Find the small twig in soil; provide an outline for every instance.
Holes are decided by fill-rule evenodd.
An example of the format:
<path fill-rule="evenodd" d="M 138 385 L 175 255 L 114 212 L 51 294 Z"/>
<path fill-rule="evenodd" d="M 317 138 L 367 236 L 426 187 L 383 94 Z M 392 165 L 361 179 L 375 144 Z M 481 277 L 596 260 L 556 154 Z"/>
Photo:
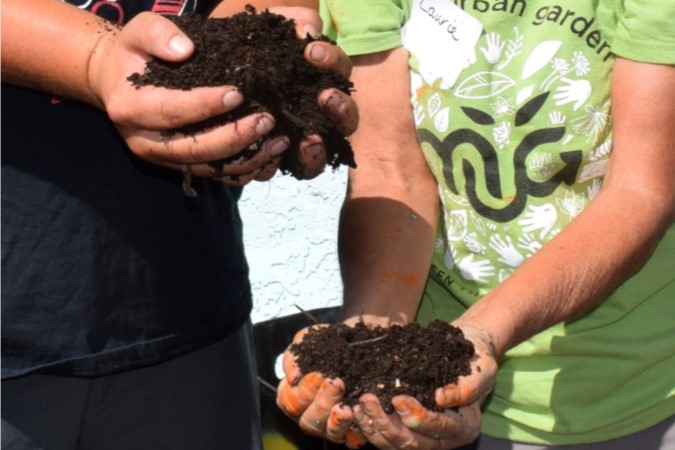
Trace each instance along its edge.
<path fill-rule="evenodd" d="M 298 310 L 311 320 L 314 324 L 319 325 L 319 321 L 313 315 L 296 304 L 297 305 L 294 305 Z"/>
<path fill-rule="evenodd" d="M 377 337 L 365 340 L 352 342 L 347 345 L 353 346 L 358 345 L 362 345 L 378 341 L 386 338 L 388 336 L 384 335 L 382 335 Z"/>
<path fill-rule="evenodd" d="M 276 387 L 275 387 L 269 383 L 259 376 L 257 378 L 258 382 L 267 388 L 276 393 L 277 391 Z"/>
<path fill-rule="evenodd" d="M 295 125 L 299 127 L 301 127 L 304 125 L 304 121 L 292 113 L 287 109 L 286 108 L 282 108 L 281 112 L 285 117 Z"/>

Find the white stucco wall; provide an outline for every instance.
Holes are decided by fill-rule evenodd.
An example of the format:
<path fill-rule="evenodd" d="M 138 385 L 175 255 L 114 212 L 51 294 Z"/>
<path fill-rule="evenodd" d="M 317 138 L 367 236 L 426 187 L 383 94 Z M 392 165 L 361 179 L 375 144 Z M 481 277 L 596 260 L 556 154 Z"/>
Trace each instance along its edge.
<path fill-rule="evenodd" d="M 249 265 L 254 300 L 253 323 L 300 312 L 295 305 L 307 310 L 340 305 L 342 290 L 337 258 L 337 240 L 338 218 L 346 186 L 347 168 L 342 168 L 334 172 L 330 169 L 313 180 L 299 181 L 287 175 L 277 175 L 267 183 L 251 182 L 245 189 L 239 206 L 244 224 L 244 238 Z"/>

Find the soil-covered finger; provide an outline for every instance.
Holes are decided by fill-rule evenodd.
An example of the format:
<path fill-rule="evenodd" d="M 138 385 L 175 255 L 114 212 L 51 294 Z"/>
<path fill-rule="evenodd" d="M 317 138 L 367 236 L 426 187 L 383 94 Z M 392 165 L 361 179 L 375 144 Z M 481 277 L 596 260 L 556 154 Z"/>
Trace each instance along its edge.
<path fill-rule="evenodd" d="M 380 417 L 378 418 L 377 412 L 371 411 L 366 411 L 363 405 L 356 405 L 354 408 L 354 420 L 363 436 L 372 444 L 379 449 L 388 450 L 394 450 L 394 446 L 380 433 L 380 429 L 388 427 L 386 414 L 384 418 Z"/>
<path fill-rule="evenodd" d="M 278 137 L 278 138 L 267 140 L 260 144 L 256 143 L 251 147 L 241 152 L 236 156 L 222 160 L 214 161 L 209 163 L 211 170 L 210 176 L 215 177 L 235 177 L 241 175 L 247 175 L 254 171 L 258 171 L 257 176 L 260 170 L 276 159 L 288 149 L 288 139 L 284 137 Z"/>
<path fill-rule="evenodd" d="M 304 409 L 301 404 L 300 399 L 297 393 L 297 389 L 293 387 L 283 378 L 278 385 L 276 402 L 278 407 L 286 414 L 294 418 L 300 416 Z"/>
<path fill-rule="evenodd" d="M 305 58 L 314 65 L 325 70 L 330 70 L 343 76 L 348 78 L 351 74 L 352 68 L 352 61 L 340 48 L 335 46 L 328 42 L 316 41 L 308 44 L 305 50 Z"/>
<path fill-rule="evenodd" d="M 357 128 L 359 120 L 359 113 L 358 106 L 352 97 L 336 89 L 328 89 L 321 93 L 318 100 L 322 110 L 334 124 L 337 130 L 345 136 L 349 136 L 355 132 Z"/>
<path fill-rule="evenodd" d="M 298 417 L 304 412 L 314 399 L 324 378 L 318 374 L 312 373 L 303 377 L 297 385 L 292 386 L 284 379 L 281 380 L 277 394 L 277 405 L 286 413 L 294 417 Z"/>
<path fill-rule="evenodd" d="M 311 434 L 318 436 L 323 436 L 329 417 L 332 408 L 340 403 L 344 392 L 344 385 L 341 380 L 325 379 L 322 383 L 313 400 L 307 407 L 300 421 L 301 427 Z"/>
<path fill-rule="evenodd" d="M 285 375 L 285 380 L 291 385 L 296 385 L 300 380 L 302 376 L 302 373 L 297 364 L 295 355 L 291 351 L 286 350 L 283 355 L 282 360 L 282 365 Z"/>
<path fill-rule="evenodd" d="M 410 448 L 430 450 L 438 450 L 450 448 L 449 442 L 445 441 L 439 433 L 434 432 L 434 434 L 420 433 L 420 430 L 428 431 L 421 427 L 413 428 L 407 425 L 398 414 L 391 414 L 387 415 L 374 398 L 370 398 L 363 396 L 361 402 L 361 406 L 367 414 L 369 426 L 366 428 L 369 430 L 367 436 L 369 440 L 379 448 L 386 448 L 399 449 Z"/>
<path fill-rule="evenodd" d="M 326 425 L 325 438 L 330 441 L 336 443 L 344 443 L 348 439 L 347 434 L 352 424 L 353 418 L 353 414 L 352 409 L 342 403 L 338 403 L 332 407 Z"/>
<path fill-rule="evenodd" d="M 476 403 L 456 410 L 447 410 L 443 412 L 433 412 L 425 409 L 418 403 L 413 403 L 414 399 L 405 399 L 398 397 L 393 400 L 402 423 L 414 432 L 418 440 L 423 436 L 431 440 L 439 440 L 452 443 L 453 446 L 463 445 L 473 441 L 479 434 L 482 420 L 480 405 Z"/>
<path fill-rule="evenodd" d="M 326 151 L 322 139 L 317 135 L 313 135 L 305 138 L 300 145 L 298 155 L 303 172 L 302 178 L 308 180 L 314 178 L 324 172 L 327 162 Z"/>
<path fill-rule="evenodd" d="M 463 434 L 463 428 L 466 424 L 462 417 L 451 409 L 444 412 L 433 412 L 426 409 L 412 398 L 400 396 L 393 399 L 393 403 L 402 423 L 407 427 L 417 433 L 432 438 L 440 438 L 444 439 L 453 438 L 459 434 Z"/>
<path fill-rule="evenodd" d="M 254 180 L 261 182 L 268 181 L 277 173 L 281 160 L 280 156 L 279 158 L 275 158 L 263 166 L 255 177 Z"/>
<path fill-rule="evenodd" d="M 354 449 L 361 447 L 367 443 L 367 439 L 359 428 L 353 423 L 352 423 L 345 432 L 344 437 L 344 443 L 347 448 Z"/>
<path fill-rule="evenodd" d="M 243 101 L 243 96 L 232 86 L 194 88 L 190 91 L 150 86 L 144 86 L 136 89 L 132 96 L 111 97 L 106 103 L 106 111 L 114 123 L 130 124 L 150 130 L 160 130 L 181 129 L 219 116 L 235 108 Z M 128 106 L 133 103 L 133 109 Z"/>
<path fill-rule="evenodd" d="M 261 170 L 262 169 L 256 169 L 249 173 L 241 175 L 224 176 L 216 179 L 229 186 L 234 187 L 242 187 L 246 185 L 257 178 Z"/>
<path fill-rule="evenodd" d="M 244 118 L 236 122 L 193 134 L 187 134 L 173 130 L 160 132 L 150 131 L 121 130 L 130 148 L 140 157 L 154 163 L 188 165 L 206 164 L 227 159 L 239 154 L 244 150 L 257 143 L 261 138 L 265 136 L 274 125 L 273 119 L 268 114 L 256 114 Z M 215 176 L 214 170 L 209 173 L 200 173 L 201 176 Z"/>

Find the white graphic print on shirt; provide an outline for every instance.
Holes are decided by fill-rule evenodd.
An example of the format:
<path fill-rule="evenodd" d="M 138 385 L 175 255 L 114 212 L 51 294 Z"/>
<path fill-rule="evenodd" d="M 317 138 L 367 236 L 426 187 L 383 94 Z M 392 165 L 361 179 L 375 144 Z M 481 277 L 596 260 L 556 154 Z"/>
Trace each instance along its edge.
<path fill-rule="evenodd" d="M 575 10 L 540 1 L 470 1 L 416 0 L 402 38 L 412 55 L 412 99 L 419 139 L 436 178 L 444 206 L 444 227 L 437 243 L 437 270 L 448 271 L 442 278 L 447 285 L 459 280 L 479 295 L 505 278 L 580 213 L 599 191 L 611 149 L 609 102 L 609 81 L 611 66 L 609 47 L 594 24 L 592 5 L 581 5 Z M 469 38 L 455 40 L 458 28 L 447 27 L 450 23 L 467 25 Z M 477 27 L 461 15 L 469 15 L 482 26 L 482 34 L 477 40 L 470 37 Z"/>

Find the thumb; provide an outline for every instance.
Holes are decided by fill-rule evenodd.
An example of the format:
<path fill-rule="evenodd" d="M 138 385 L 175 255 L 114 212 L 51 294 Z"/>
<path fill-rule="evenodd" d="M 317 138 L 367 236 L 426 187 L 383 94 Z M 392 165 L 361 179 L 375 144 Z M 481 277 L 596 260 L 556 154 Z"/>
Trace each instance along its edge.
<path fill-rule="evenodd" d="M 138 15 L 128 23 L 121 37 L 128 48 L 138 50 L 163 60 L 172 61 L 182 61 L 189 57 L 194 51 L 194 44 L 178 26 L 170 20 L 160 15 L 153 13 L 145 12 Z M 195 16 L 194 20 L 204 20 Z"/>
<path fill-rule="evenodd" d="M 157 14 L 148 12 L 144 12 L 139 14 L 121 29 L 107 30 L 97 43 L 91 54 L 87 69 L 90 90 L 97 106 L 106 109 L 111 96 L 111 92 L 120 85 L 120 80 L 126 81 L 128 76 L 135 72 L 142 71 L 147 60 L 153 57 L 168 61 L 175 62 L 187 59 L 194 52 L 194 44 L 180 29 L 177 25 L 168 19 Z"/>

